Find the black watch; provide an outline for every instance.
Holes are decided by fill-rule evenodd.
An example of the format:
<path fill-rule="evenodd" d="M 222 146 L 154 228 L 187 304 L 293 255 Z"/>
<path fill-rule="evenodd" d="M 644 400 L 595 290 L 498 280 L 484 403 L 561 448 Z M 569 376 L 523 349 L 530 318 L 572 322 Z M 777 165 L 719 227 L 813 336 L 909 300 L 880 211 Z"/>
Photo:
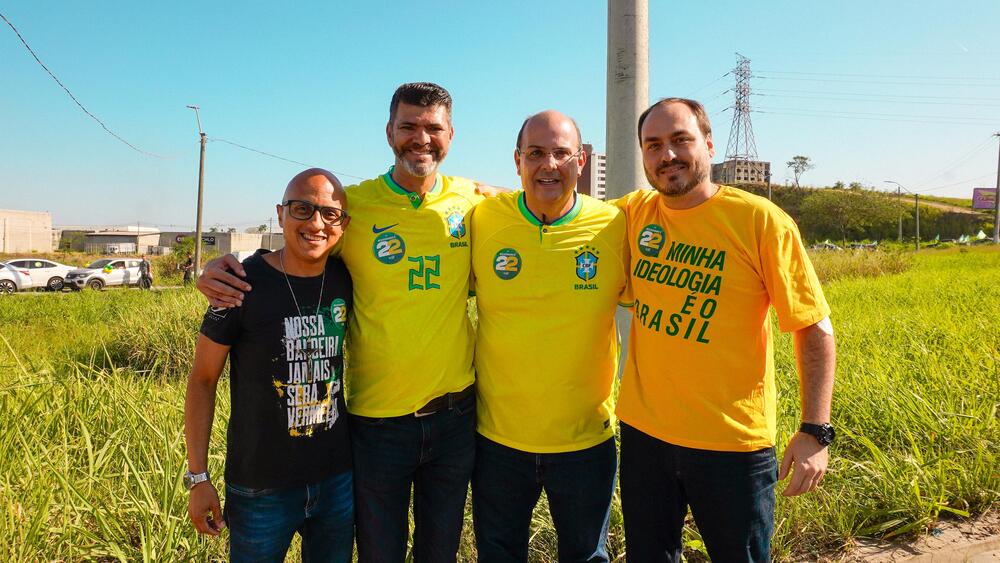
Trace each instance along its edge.
<path fill-rule="evenodd" d="M 799 431 L 814 436 L 821 446 L 828 446 L 834 442 L 836 435 L 834 428 L 831 424 L 827 423 L 821 424 L 801 423 Z"/>

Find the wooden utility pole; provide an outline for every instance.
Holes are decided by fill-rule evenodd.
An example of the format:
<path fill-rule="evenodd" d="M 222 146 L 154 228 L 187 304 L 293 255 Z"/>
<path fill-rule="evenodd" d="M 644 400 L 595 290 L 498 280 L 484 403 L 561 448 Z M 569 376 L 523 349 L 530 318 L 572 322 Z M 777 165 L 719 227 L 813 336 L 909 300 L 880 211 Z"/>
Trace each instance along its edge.
<path fill-rule="evenodd" d="M 919 199 L 919 195 L 914 192 L 915 210 L 915 250 L 919 251 L 920 247 L 920 222 Z"/>
<path fill-rule="evenodd" d="M 200 137 L 200 150 L 199 173 L 197 203 L 197 208 L 195 242 L 195 252 L 193 262 L 193 275 L 196 279 L 200 274 L 200 267 L 202 236 L 203 185 L 204 175 L 204 167 L 206 143 L 206 136 L 200 124 L 199 106 L 188 105 L 187 107 L 195 111 Z"/>

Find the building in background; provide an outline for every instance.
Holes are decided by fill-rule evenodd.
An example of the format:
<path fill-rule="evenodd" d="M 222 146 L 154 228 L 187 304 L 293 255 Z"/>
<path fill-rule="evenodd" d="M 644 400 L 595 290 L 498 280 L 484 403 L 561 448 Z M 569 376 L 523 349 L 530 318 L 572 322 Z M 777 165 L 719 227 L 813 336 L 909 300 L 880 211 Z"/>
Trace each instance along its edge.
<path fill-rule="evenodd" d="M 208 254 L 223 254 L 244 251 L 255 251 L 261 248 L 276 250 L 285 246 L 282 232 L 266 233 L 214 232 L 202 232 L 202 250 Z M 159 232 L 159 246 L 170 247 L 188 237 L 194 237 L 194 232 L 187 231 L 183 232 Z"/>
<path fill-rule="evenodd" d="M 712 165 L 711 174 L 712 182 L 720 184 L 730 184 L 751 183 L 762 184 L 767 183 L 770 177 L 770 162 L 740 159 L 734 159 Z"/>
<path fill-rule="evenodd" d="M 578 179 L 577 188 L 578 192 L 603 200 L 606 198 L 606 155 L 602 153 L 597 153 L 593 151 L 593 146 L 589 144 L 583 144 L 582 148 L 587 155 L 587 160 Z"/>
<path fill-rule="evenodd" d="M 92 254 L 127 254 L 131 255 L 148 254 L 162 254 L 167 253 L 159 248 L 160 233 L 158 229 L 134 227 L 124 227 L 115 230 L 97 231 L 84 234 L 84 252 Z"/>
<path fill-rule="evenodd" d="M 53 248 L 53 232 L 51 214 L 47 212 L 0 209 L 0 252 L 8 254 L 16 254 L 36 252 L 51 252 Z"/>

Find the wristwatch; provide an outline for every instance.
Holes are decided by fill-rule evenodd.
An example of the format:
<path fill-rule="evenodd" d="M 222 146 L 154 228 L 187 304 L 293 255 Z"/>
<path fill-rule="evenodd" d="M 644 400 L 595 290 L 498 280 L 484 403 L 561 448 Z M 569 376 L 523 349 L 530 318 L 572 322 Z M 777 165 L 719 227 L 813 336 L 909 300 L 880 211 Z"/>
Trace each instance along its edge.
<path fill-rule="evenodd" d="M 187 471 L 183 477 L 183 484 L 186 490 L 190 491 L 199 483 L 210 480 L 210 476 L 208 472 L 194 473 Z"/>
<path fill-rule="evenodd" d="M 811 435 L 816 438 L 819 444 L 823 446 L 828 446 L 834 442 L 836 435 L 834 428 L 831 424 L 827 423 L 821 424 L 801 423 L 799 431 Z"/>

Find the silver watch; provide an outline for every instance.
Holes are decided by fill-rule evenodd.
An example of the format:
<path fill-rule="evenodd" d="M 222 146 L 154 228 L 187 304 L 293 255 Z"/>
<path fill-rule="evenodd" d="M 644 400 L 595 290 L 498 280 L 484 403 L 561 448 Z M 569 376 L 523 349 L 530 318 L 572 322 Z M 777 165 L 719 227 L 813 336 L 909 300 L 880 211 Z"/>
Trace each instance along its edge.
<path fill-rule="evenodd" d="M 199 483 L 210 480 L 210 476 L 208 471 L 200 473 L 194 473 L 187 471 L 183 477 L 183 484 L 186 490 L 190 491 Z"/>

